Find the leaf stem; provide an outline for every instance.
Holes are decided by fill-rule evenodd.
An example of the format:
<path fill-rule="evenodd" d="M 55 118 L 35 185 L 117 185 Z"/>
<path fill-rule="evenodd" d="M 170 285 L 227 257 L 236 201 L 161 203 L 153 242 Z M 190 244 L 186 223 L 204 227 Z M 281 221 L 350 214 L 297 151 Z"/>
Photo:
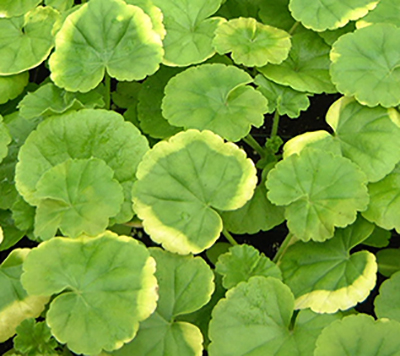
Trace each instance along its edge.
<path fill-rule="evenodd" d="M 110 110 L 111 102 L 111 79 L 109 75 L 106 70 L 104 81 L 105 87 L 105 109 Z"/>
<path fill-rule="evenodd" d="M 270 138 L 273 138 L 277 136 L 279 124 L 280 116 L 277 110 L 276 110 L 274 114 L 272 127 L 271 132 Z"/>
<path fill-rule="evenodd" d="M 222 232 L 224 236 L 233 246 L 238 245 L 238 243 L 228 231 L 224 228 Z"/>
<path fill-rule="evenodd" d="M 285 253 L 289 246 L 291 245 L 295 238 L 293 234 L 289 232 L 280 246 L 277 252 L 272 261 L 278 265 L 282 257 Z"/>
<path fill-rule="evenodd" d="M 265 152 L 263 148 L 261 146 L 254 138 L 251 134 L 248 134 L 247 136 L 243 138 L 243 141 L 246 143 L 258 153 L 262 158 L 265 157 Z"/>
<path fill-rule="evenodd" d="M 297 21 L 298 22 L 295 22 L 288 32 L 290 35 L 294 35 L 293 34 L 299 25 L 301 23 Z"/>

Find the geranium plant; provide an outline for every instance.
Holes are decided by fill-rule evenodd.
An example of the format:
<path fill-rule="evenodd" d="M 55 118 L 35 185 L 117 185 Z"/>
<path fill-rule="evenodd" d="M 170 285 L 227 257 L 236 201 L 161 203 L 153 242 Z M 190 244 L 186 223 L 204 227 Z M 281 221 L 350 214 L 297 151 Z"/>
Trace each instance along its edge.
<path fill-rule="evenodd" d="M 400 3 L 392 0 L 93 0 L 6 0 L 0 2 L 0 335 L 5 356 L 49 355 L 182 356 L 400 356 L 400 252 L 396 241 L 400 228 Z M 319 128 L 284 131 L 281 125 L 302 127 L 304 118 Z M 328 98 L 329 108 L 317 106 L 317 98 Z M 286 231 L 288 236 L 275 238 L 277 231 Z"/>

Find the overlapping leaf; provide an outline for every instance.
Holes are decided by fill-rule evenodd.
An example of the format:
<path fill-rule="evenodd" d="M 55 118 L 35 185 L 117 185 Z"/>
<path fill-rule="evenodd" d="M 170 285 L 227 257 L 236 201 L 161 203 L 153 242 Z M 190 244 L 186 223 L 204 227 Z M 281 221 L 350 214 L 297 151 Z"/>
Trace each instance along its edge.
<path fill-rule="evenodd" d="M 230 1 L 223 0 L 221 8 L 218 10 L 217 15 L 227 19 L 232 19 L 240 17 L 252 17 L 257 19 L 258 15 L 259 9 L 262 3 L 262 0 L 228 0 Z"/>
<path fill-rule="evenodd" d="M 145 230 L 155 242 L 162 243 L 166 249 L 183 254 L 191 253 L 198 253 L 210 247 L 217 239 L 222 229 L 222 219 L 214 209 L 223 210 L 234 210 L 244 205 L 252 197 L 256 182 L 255 169 L 253 164 L 239 148 L 231 143 L 224 143 L 220 137 L 209 131 L 188 130 L 174 136 L 168 141 L 161 142 L 154 146 L 145 156 L 139 166 L 133 192 L 133 207 L 138 216 L 142 219 Z"/>
<path fill-rule="evenodd" d="M 0 210 L 0 226 L 2 227 L 3 235 L 3 240 L 0 246 L 0 251 L 6 250 L 13 246 L 24 237 L 26 231 L 22 231 L 17 228 L 13 220 L 11 212 L 8 210 Z"/>
<path fill-rule="evenodd" d="M 379 105 L 389 108 L 400 104 L 400 89 L 398 85 L 400 78 L 400 55 L 396 50 L 400 44 L 400 28 L 390 24 L 372 24 L 374 25 L 359 29 L 354 32 L 341 36 L 338 41 L 334 43 L 330 56 L 332 62 L 330 70 L 333 82 L 336 86 L 338 91 L 348 96 L 354 96 L 361 104 L 373 107 Z"/>
<path fill-rule="evenodd" d="M 31 10 L 41 2 L 40 0 L 2 0 L 1 4 L 0 5 L 0 18 L 5 17 L 14 17 L 18 16 L 23 15 Z"/>
<path fill-rule="evenodd" d="M 396 0 L 380 0 L 375 8 L 371 11 L 364 17 L 356 22 L 357 28 L 365 27 L 371 24 L 378 23 L 389 23 L 399 27 L 400 25 L 399 21 L 400 11 L 400 3 Z"/>
<path fill-rule="evenodd" d="M 28 84 L 29 74 L 28 72 L 25 72 L 17 75 L 7 76 L 0 76 L 0 104 L 4 104 L 10 100 L 15 98 L 20 94 L 21 94 L 26 85 Z"/>
<path fill-rule="evenodd" d="M 45 4 L 54 8 L 61 12 L 63 12 L 69 10 L 74 4 L 74 0 L 44 0 Z"/>
<path fill-rule="evenodd" d="M 312 240 L 317 241 L 324 241 L 334 236 L 334 227 L 345 227 L 356 220 L 357 211 L 366 210 L 369 199 L 366 186 L 366 176 L 357 166 L 348 159 L 315 148 L 307 148 L 302 150 L 300 154 L 293 154 L 277 164 L 268 174 L 266 184 L 268 191 L 268 197 L 272 203 L 281 206 L 286 206 L 285 215 L 289 229 L 296 237 L 304 241 Z"/>
<path fill-rule="evenodd" d="M 7 127 L 3 121 L 3 118 L 0 114 L 0 163 L 7 156 L 8 152 L 8 145 L 11 143 L 12 139 L 10 135 L 9 131 Z"/>
<path fill-rule="evenodd" d="M 292 16 L 288 8 L 289 4 L 289 0 L 262 0 L 259 5 L 260 6 L 259 15 L 263 23 L 275 27 L 280 28 L 286 31 L 289 31 L 295 23 L 295 21 Z"/>
<path fill-rule="evenodd" d="M 150 253 L 156 261 L 157 267 L 156 276 L 159 283 L 158 291 L 159 297 L 157 308 L 152 316 L 141 324 L 138 333 L 132 342 L 112 354 L 116 356 L 162 356 L 166 355 L 193 356 L 198 356 L 202 354 L 202 344 L 203 338 L 199 329 L 190 323 L 175 320 L 177 316 L 191 313 L 199 309 L 209 301 L 214 288 L 213 280 L 214 276 L 209 266 L 200 257 L 186 256 L 181 256 L 164 251 L 155 247 Z"/>
<path fill-rule="evenodd" d="M 8 19 L 0 18 L 0 33 L 8 35 L 0 37 L 0 56 L 2 59 L 0 63 L 0 75 L 11 75 L 21 73 L 37 66 L 47 58 L 54 44 L 52 32 L 53 26 L 59 17 L 59 13 L 50 7 L 38 7 L 23 16 Z"/>
<path fill-rule="evenodd" d="M 134 337 L 141 321 L 149 317 L 156 307 L 157 294 L 156 289 L 155 264 L 147 249 L 132 238 L 108 232 L 95 238 L 81 237 L 77 239 L 56 238 L 40 244 L 38 248 L 32 250 L 24 263 L 24 272 L 21 278 L 24 287 L 30 295 L 57 295 L 51 302 L 46 318 L 52 334 L 59 342 L 67 344 L 69 349 L 78 354 L 82 353 L 92 355 L 100 353 L 102 349 L 109 351 L 119 348 Z"/>
<path fill-rule="evenodd" d="M 77 91 L 86 92 L 96 87 L 102 80 L 106 71 L 110 76 L 120 80 L 139 80 L 156 72 L 162 59 L 163 51 L 160 36 L 154 31 L 150 18 L 139 7 L 128 5 L 123 0 L 93 0 L 83 5 L 67 17 L 56 36 L 55 43 L 55 51 L 50 58 L 49 62 L 51 71 L 51 77 L 56 85 L 70 91 Z"/>
<path fill-rule="evenodd" d="M 400 322 L 400 309 L 397 301 L 400 295 L 400 273 L 398 272 L 389 277 L 391 278 L 387 280 L 381 285 L 379 290 L 379 294 L 374 301 L 376 315 L 380 318 L 388 318 Z"/>
<path fill-rule="evenodd" d="M 284 281 L 291 289 L 296 299 L 295 304 L 296 309 L 310 308 L 314 311 L 320 313 L 333 313 L 339 310 L 347 310 L 366 299 L 376 282 L 377 265 L 373 254 L 367 251 L 359 251 L 350 255 L 350 250 L 364 240 L 371 234 L 374 226 L 361 218 L 354 224 L 344 229 L 336 230 L 334 238 L 323 243 L 310 242 L 306 243 L 298 242 L 288 248 L 282 258 L 279 266 L 282 271 Z"/>
<path fill-rule="evenodd" d="M 252 126 L 260 127 L 264 121 L 264 114 L 267 110 L 267 99 L 252 87 L 247 85 L 253 82 L 252 77 L 244 71 L 236 67 L 222 64 L 205 64 L 200 66 L 190 68 L 172 78 L 168 83 L 165 89 L 165 96 L 162 103 L 162 114 L 172 125 L 203 130 L 210 130 L 230 141 L 238 141 L 249 133 Z"/>
<path fill-rule="evenodd" d="M 389 277 L 400 270 L 400 249 L 392 248 L 386 248 L 388 249 L 379 250 L 376 255 L 378 266 L 379 273 L 386 277 Z"/>

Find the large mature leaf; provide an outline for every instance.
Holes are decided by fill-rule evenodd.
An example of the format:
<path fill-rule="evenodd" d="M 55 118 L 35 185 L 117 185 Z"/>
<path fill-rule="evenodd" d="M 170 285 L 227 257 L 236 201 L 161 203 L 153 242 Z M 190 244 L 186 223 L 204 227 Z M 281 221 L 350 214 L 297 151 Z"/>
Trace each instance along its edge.
<path fill-rule="evenodd" d="M 230 141 L 238 141 L 249 133 L 252 125 L 258 127 L 262 125 L 264 121 L 263 114 L 267 112 L 267 99 L 260 93 L 250 86 L 246 85 L 252 83 L 253 79 L 248 73 L 234 66 L 227 66 L 223 64 L 206 64 L 190 68 L 172 78 L 168 83 L 165 89 L 165 95 L 162 105 L 162 111 L 165 118 L 173 125 L 187 128 L 204 129 L 210 130 Z"/>
<path fill-rule="evenodd" d="M 263 67 L 258 70 L 269 79 L 279 84 L 289 86 L 296 90 L 303 92 L 316 93 L 333 93 L 337 91 L 332 83 L 329 72 L 330 61 L 329 58 L 330 47 L 326 44 L 319 35 L 311 31 L 303 31 L 292 35 L 292 47 L 288 58 L 282 63 L 278 65 L 274 64 L 269 64 Z"/>
<path fill-rule="evenodd" d="M 141 8 L 131 5 L 127 5 L 123 0 L 91 0 L 67 17 L 56 36 L 55 45 L 55 51 L 50 58 L 49 62 L 51 71 L 51 77 L 55 84 L 70 91 L 77 91 L 86 92 L 96 87 L 102 80 L 106 71 L 110 76 L 120 80 L 141 80 L 157 71 L 163 55 L 162 44 L 160 37 L 154 30 L 150 19 Z"/>
<path fill-rule="evenodd" d="M 53 46 L 53 37 L 52 33 L 53 25 L 59 17 L 59 13 L 50 7 L 38 7 L 23 16 L 6 19 L 0 18 L 0 33 L 5 35 L 0 36 L 0 57 L 2 58 L 0 62 L 0 75 L 10 75 L 20 73 L 35 67 L 44 61 L 48 56 Z"/>
<path fill-rule="evenodd" d="M 369 199 L 366 186 L 366 175 L 353 163 L 347 159 L 319 149 L 305 148 L 298 154 L 293 154 L 277 164 L 268 174 L 266 184 L 268 191 L 268 197 L 273 204 L 286 206 L 285 215 L 289 229 L 296 237 L 304 241 L 312 240 L 317 241 L 324 241 L 334 236 L 334 227 L 345 227 L 356 220 L 357 212 L 366 210 Z"/>
<path fill-rule="evenodd" d="M 21 278 L 24 287 L 30 295 L 57 295 L 51 302 L 46 319 L 53 335 L 60 343 L 67 343 L 69 349 L 78 354 L 82 353 L 92 355 L 100 353 L 102 349 L 109 351 L 119 348 L 134 337 L 141 321 L 147 318 L 155 310 L 157 297 L 154 259 L 150 257 L 148 250 L 134 239 L 108 232 L 95 238 L 81 237 L 77 239 L 55 238 L 43 243 L 31 251 L 24 263 L 24 272 Z"/>
<path fill-rule="evenodd" d="M 380 318 L 388 318 L 400 322 L 400 308 L 397 302 L 400 296 L 400 274 L 398 271 L 382 284 L 379 290 L 379 294 L 374 301 L 376 315 Z"/>
<path fill-rule="evenodd" d="M 6 76 L 0 76 L 0 104 L 3 104 L 15 98 L 20 94 L 21 94 L 23 90 L 28 83 L 29 77 L 29 72 L 24 72 L 16 75 Z"/>
<path fill-rule="evenodd" d="M 231 53 L 231 57 L 235 63 L 244 65 L 249 67 L 258 66 L 263 66 L 269 63 L 279 64 L 287 58 L 291 46 L 290 35 L 284 31 L 258 22 L 253 18 L 244 18 L 240 18 L 231 20 L 220 24 L 215 32 L 215 37 L 213 41 L 213 45 L 219 54 Z"/>
<path fill-rule="evenodd" d="M 202 62 L 213 55 L 215 51 L 212 45 L 212 41 L 215 31 L 222 19 L 214 17 L 209 18 L 217 11 L 221 4 L 221 0 L 153 0 L 153 3 L 161 9 L 164 16 L 163 20 L 167 34 L 163 41 L 165 52 L 163 63 L 172 66 L 185 66 Z"/>
<path fill-rule="evenodd" d="M 330 71 L 333 83 L 337 86 L 338 91 L 348 96 L 354 96 L 361 104 L 373 107 L 379 105 L 389 108 L 400 104 L 400 89 L 398 85 L 400 78 L 400 55 L 397 50 L 400 44 L 400 28 L 390 24 L 372 24 L 374 25 L 359 29 L 354 32 L 341 36 L 338 41 L 334 43 L 330 56 L 332 62 Z"/>
<path fill-rule="evenodd" d="M 158 291 L 159 297 L 157 308 L 153 315 L 141 324 L 137 335 L 134 340 L 112 354 L 118 356 L 164 356 L 168 355 L 191 356 L 202 356 L 202 344 L 203 338 L 199 329 L 192 324 L 175 320 L 177 316 L 195 312 L 209 301 L 214 289 L 213 272 L 202 258 L 190 256 L 181 256 L 164 251 L 158 248 L 153 248 L 150 253 L 156 261 L 157 267 L 156 276 L 159 283 Z"/>
<path fill-rule="evenodd" d="M 316 343 L 317 346 L 314 353 L 315 356 L 400 356 L 400 341 L 398 337 L 400 330 L 400 323 L 385 319 L 374 320 L 370 315 L 363 314 L 349 316 L 334 322 L 323 330 Z"/>
<path fill-rule="evenodd" d="M 22 273 L 22 265 L 26 257 L 30 253 L 30 249 L 14 249 L 0 266 L 0 342 L 3 342 L 13 336 L 18 325 L 25 319 L 33 317 L 38 317 L 43 310 L 49 298 L 45 296 L 32 296 L 27 294 L 20 281 L 20 277 Z"/>
<path fill-rule="evenodd" d="M 370 182 L 375 182 L 383 178 L 394 169 L 395 165 L 400 161 L 400 146 L 398 143 L 400 140 L 400 114 L 394 109 L 386 109 L 381 107 L 371 108 L 363 106 L 352 98 L 342 97 L 331 106 L 326 116 L 326 122 L 334 129 L 334 137 L 339 141 L 343 156 L 348 158 L 357 164 L 364 172 L 367 176 Z"/>
<path fill-rule="evenodd" d="M 134 210 L 143 221 L 145 230 L 155 242 L 162 243 L 166 249 L 183 254 L 191 253 L 198 253 L 210 247 L 217 239 L 222 229 L 222 219 L 214 209 L 225 210 L 234 210 L 244 205 L 252 197 L 256 182 L 255 169 L 253 163 L 246 157 L 245 153 L 232 143 L 224 143 L 220 137 L 209 131 L 188 130 L 174 136 L 168 141 L 164 141 L 157 144 L 146 154 L 139 166 L 133 192 Z"/>
<path fill-rule="evenodd" d="M 302 23 L 305 27 L 310 28 L 316 31 L 323 31 L 329 29 L 331 30 L 345 26 L 349 21 L 356 20 L 364 16 L 377 5 L 379 0 L 337 0 L 333 1 L 329 0 L 290 0 L 289 8 L 294 18 Z"/>
<path fill-rule="evenodd" d="M 334 238 L 323 243 L 309 242 L 298 242 L 288 248 L 282 258 L 279 266 L 282 271 L 284 281 L 291 289 L 296 299 L 295 304 L 296 309 L 310 308 L 314 311 L 320 313 L 333 313 L 339 310 L 347 310 L 368 297 L 370 291 L 375 287 L 377 267 L 374 255 L 367 251 L 360 251 L 350 255 L 350 250 L 368 237 L 372 233 L 374 226 L 361 218 L 354 224 L 344 229 L 336 230 Z"/>
<path fill-rule="evenodd" d="M 209 332 L 211 343 L 208 349 L 210 356 L 240 356 L 244 355 L 261 356 L 308 356 L 312 355 L 316 340 L 322 329 L 338 318 L 338 315 L 318 315 L 308 311 L 301 311 L 297 317 L 296 323 L 293 329 L 290 325 L 293 312 L 294 298 L 289 288 L 276 278 L 270 277 L 252 277 L 248 282 L 244 282 L 227 292 L 225 299 L 221 299 L 213 310 Z"/>
<path fill-rule="evenodd" d="M 34 8 L 36 6 L 42 1 L 39 0 L 2 0 L 0 4 L 0 18 L 5 17 L 14 17 L 18 16 L 23 15 Z"/>
<path fill-rule="evenodd" d="M 57 117 L 51 117 L 42 122 L 38 127 L 36 131 L 32 132 L 19 152 L 19 161 L 16 168 L 16 181 L 17 189 L 27 202 L 37 206 L 38 200 L 35 196 L 36 186 L 43 174 L 51 168 L 71 158 L 82 159 L 94 157 L 104 160 L 114 171 L 114 178 L 124 187 L 125 201 L 118 219 L 125 222 L 132 217 L 131 200 L 130 190 L 134 180 L 137 167 L 148 147 L 147 140 L 142 136 L 137 128 L 129 122 L 125 122 L 122 116 L 118 113 L 104 110 L 83 109 L 77 112 L 66 113 Z"/>
<path fill-rule="evenodd" d="M 364 27 L 376 23 L 390 23 L 399 27 L 400 25 L 399 21 L 400 11 L 400 3 L 396 0 L 380 0 L 375 8 L 371 11 L 364 17 L 356 22 L 357 28 Z"/>

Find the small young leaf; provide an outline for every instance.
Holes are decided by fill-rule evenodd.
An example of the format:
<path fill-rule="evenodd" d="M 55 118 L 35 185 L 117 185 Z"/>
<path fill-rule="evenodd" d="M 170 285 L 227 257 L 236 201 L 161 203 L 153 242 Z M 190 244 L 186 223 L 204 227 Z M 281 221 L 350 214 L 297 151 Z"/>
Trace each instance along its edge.
<path fill-rule="evenodd" d="M 239 245 L 231 247 L 229 251 L 218 258 L 218 261 L 215 267 L 216 272 L 223 276 L 223 280 L 222 282 L 225 289 L 230 289 L 241 283 L 239 282 L 248 281 L 253 276 L 276 277 L 274 278 L 282 279 L 281 272 L 277 266 L 268 258 L 253 247 L 249 245 Z"/>
<path fill-rule="evenodd" d="M 0 76 L 0 104 L 3 104 L 15 98 L 20 94 L 21 94 L 23 90 L 28 83 L 29 77 L 29 72 L 27 71 L 16 75 L 6 76 Z"/>
<path fill-rule="evenodd" d="M 400 322 L 400 308 L 397 301 L 399 300 L 400 294 L 400 273 L 396 271 L 388 280 L 384 281 L 379 290 L 379 295 L 375 298 L 374 302 L 375 308 L 375 312 L 378 318 L 386 318 Z"/>
<path fill-rule="evenodd" d="M 378 251 L 376 255 L 378 264 L 379 273 L 386 277 L 389 277 L 400 270 L 400 249 L 389 248 Z"/>
<path fill-rule="evenodd" d="M 206 64 L 190 68 L 172 78 L 168 83 L 165 89 L 165 96 L 162 103 L 162 114 L 172 125 L 203 130 L 210 130 L 230 141 L 238 141 L 250 132 L 251 126 L 260 127 L 264 121 L 263 114 L 267 112 L 267 99 L 259 92 L 249 85 L 253 80 L 249 74 L 234 66 L 227 66 L 223 64 Z"/>
<path fill-rule="evenodd" d="M 94 355 L 100 353 L 102 349 L 109 351 L 119 348 L 134 337 L 139 327 L 139 323 L 149 317 L 156 307 L 157 294 L 156 290 L 155 263 L 146 248 L 133 239 L 125 236 L 120 236 L 107 232 L 94 238 L 82 237 L 76 239 L 54 238 L 41 244 L 31 251 L 24 263 L 24 272 L 21 278 L 24 287 L 30 295 L 57 295 L 52 301 L 46 316 L 46 321 L 50 328 L 53 336 L 61 343 L 67 343 L 68 348 L 75 353 Z"/>
<path fill-rule="evenodd" d="M 224 143 L 220 137 L 208 131 L 189 130 L 179 133 L 166 141 L 156 144 L 146 155 L 139 166 L 133 190 L 133 207 L 139 218 L 144 219 L 143 224 L 146 231 L 155 242 L 160 243 L 168 250 L 182 254 L 193 253 L 199 253 L 213 245 L 222 230 L 222 219 L 214 209 L 225 210 L 233 210 L 242 206 L 250 199 L 253 194 L 256 183 L 255 167 L 242 150 L 232 143 Z"/>

